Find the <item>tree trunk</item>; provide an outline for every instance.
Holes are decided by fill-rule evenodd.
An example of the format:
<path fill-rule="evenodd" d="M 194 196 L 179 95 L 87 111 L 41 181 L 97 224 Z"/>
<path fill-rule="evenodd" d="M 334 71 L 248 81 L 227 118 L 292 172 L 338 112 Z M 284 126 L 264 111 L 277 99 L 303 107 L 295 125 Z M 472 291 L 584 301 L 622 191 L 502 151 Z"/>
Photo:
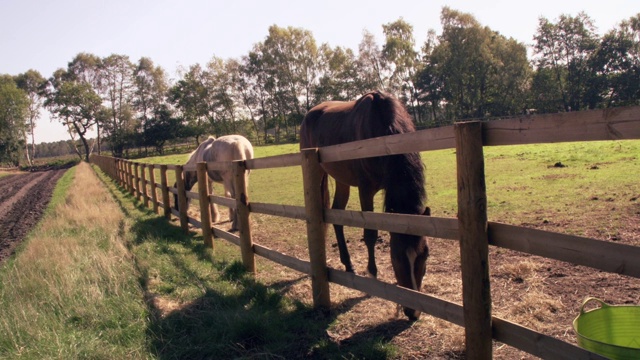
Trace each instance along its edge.
<path fill-rule="evenodd" d="M 25 157 L 28 165 L 31 166 L 33 165 L 31 158 L 29 154 L 29 146 L 28 137 L 26 131 L 24 131 L 25 145 Z"/>

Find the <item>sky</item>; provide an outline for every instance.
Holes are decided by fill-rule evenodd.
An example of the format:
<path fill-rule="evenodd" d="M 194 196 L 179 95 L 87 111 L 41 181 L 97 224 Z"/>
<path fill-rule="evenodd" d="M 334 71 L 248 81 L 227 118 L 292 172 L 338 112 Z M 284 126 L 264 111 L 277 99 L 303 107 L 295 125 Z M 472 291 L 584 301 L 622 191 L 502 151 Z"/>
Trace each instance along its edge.
<path fill-rule="evenodd" d="M 640 0 L 541 0 L 529 1 L 505 0 L 370 0 L 366 1 L 330 0 L 313 2 L 301 0 L 110 0 L 0 0 L 0 74 L 18 75 L 32 68 L 48 79 L 57 68 L 64 68 L 78 53 L 85 52 L 104 57 L 114 54 L 128 55 L 133 63 L 147 56 L 157 65 L 163 67 L 171 79 L 179 79 L 179 70 L 198 63 L 204 65 L 214 56 L 225 59 L 238 58 L 248 53 L 255 44 L 265 40 L 270 25 L 301 28 L 311 31 L 317 43 L 350 48 L 356 52 L 365 30 L 373 34 L 380 46 L 384 41 L 382 25 L 402 18 L 413 26 L 417 49 L 423 44 L 430 28 L 441 34 L 440 15 L 443 6 L 473 15 L 479 23 L 527 45 L 531 45 L 541 16 L 554 23 L 562 14 L 575 16 L 582 10 L 593 19 L 600 35 L 616 27 L 618 23 L 640 13 Z M 35 131 L 35 143 L 50 142 L 69 139 L 66 129 L 44 111 Z"/>

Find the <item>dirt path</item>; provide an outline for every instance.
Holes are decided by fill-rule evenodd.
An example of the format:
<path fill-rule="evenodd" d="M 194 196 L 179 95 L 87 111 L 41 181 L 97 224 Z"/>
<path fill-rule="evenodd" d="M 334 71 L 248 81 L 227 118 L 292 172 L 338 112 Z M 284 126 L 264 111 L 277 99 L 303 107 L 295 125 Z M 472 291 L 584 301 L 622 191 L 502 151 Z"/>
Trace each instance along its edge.
<path fill-rule="evenodd" d="M 17 246 L 40 219 L 51 198 L 52 192 L 58 180 L 64 173 L 66 169 L 21 173 L 0 178 L 0 263 L 13 254 Z"/>

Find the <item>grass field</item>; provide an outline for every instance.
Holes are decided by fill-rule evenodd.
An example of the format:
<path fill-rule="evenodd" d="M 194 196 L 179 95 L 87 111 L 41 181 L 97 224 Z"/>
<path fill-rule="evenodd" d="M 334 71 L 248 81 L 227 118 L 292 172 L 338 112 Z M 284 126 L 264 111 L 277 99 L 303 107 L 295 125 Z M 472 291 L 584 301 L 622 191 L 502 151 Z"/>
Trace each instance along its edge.
<path fill-rule="evenodd" d="M 595 142 L 485 147 L 485 170 L 487 178 L 488 220 L 505 223 L 640 245 L 640 185 L 636 178 L 640 171 L 640 141 L 605 141 Z M 502 249 L 492 249 L 494 313 L 571 342 L 575 341 L 569 325 L 582 298 L 586 296 L 602 296 L 612 291 L 620 291 L 619 298 L 611 297 L 610 302 L 640 303 L 636 286 L 629 287 L 623 279 L 603 277 L 594 272 L 577 268 L 571 275 L 560 269 L 567 265 L 519 255 Z M 421 154 L 427 169 L 427 186 L 430 206 L 434 216 L 455 217 L 457 212 L 455 162 L 455 151 L 450 149 Z M 461 303 L 458 249 L 456 244 L 445 240 L 432 239 L 428 273 L 423 291 Z M 291 168 L 257 170 L 252 172 L 250 182 L 250 201 L 303 205 L 300 168 Z M 306 234 L 303 222 L 258 214 L 252 214 L 254 242 L 306 259 Z M 335 326 L 345 332 L 353 332 L 353 321 L 361 325 L 355 327 L 365 331 L 376 323 L 373 319 L 383 320 L 394 315 L 387 312 L 371 316 L 371 308 L 390 308 L 382 302 L 368 300 L 341 316 Z M 435 320 L 427 326 L 427 333 L 452 333 L 441 344 L 441 350 L 462 348 L 460 328 Z M 345 228 L 356 270 L 362 272 L 366 259 L 361 240 L 361 229 Z M 348 303 L 359 294 L 332 285 L 332 300 L 338 304 Z M 296 152 L 296 144 L 277 151 L 278 147 L 256 148 L 256 157 Z M 308 302 L 308 289 L 304 286 L 290 286 L 287 295 Z M 403 344 L 423 335 L 424 331 L 402 332 L 407 337 L 397 336 L 388 343 Z M 386 255 L 379 255 L 377 261 L 387 268 L 380 277 L 383 281 L 394 282 Z M 328 247 L 329 266 L 341 269 L 336 248 Z M 259 273 L 259 278 L 266 283 L 278 283 L 278 277 L 273 278 L 264 270 Z M 348 209 L 359 209 L 357 193 L 354 188 Z M 388 241 L 383 233 L 383 242 L 377 249 L 384 254 Z M 603 281 L 622 285 L 614 289 L 602 285 Z M 185 163 L 187 156 L 172 159 L 174 164 Z M 522 290 L 522 298 L 514 302 L 513 293 Z M 193 203 L 191 215 L 197 217 L 197 205 Z M 382 196 L 378 193 L 376 209 L 380 209 Z M 170 162 L 165 158 L 154 158 L 155 163 Z M 329 243 L 334 244 L 333 232 L 329 231 Z M 563 288 L 573 296 L 558 292 Z M 555 281 L 559 275 L 564 281 Z M 370 320 L 363 323 L 362 316 Z M 508 353 L 505 358 L 516 355 Z"/>
<path fill-rule="evenodd" d="M 247 276 L 238 263 L 239 249 L 217 238 L 213 250 L 204 248 L 199 231 L 182 234 L 175 219 L 169 222 L 141 206 L 139 202 L 101 174 L 105 188 L 83 164 L 60 184 L 48 215 L 17 256 L 0 270 L 0 358 L 237 358 L 400 359 L 423 358 L 464 358 L 463 329 L 426 315 L 414 324 L 396 316 L 394 304 L 331 284 L 333 311 L 328 315 L 311 310 L 309 277 L 258 258 L 258 276 Z M 489 220 L 587 236 L 640 246 L 640 160 L 640 141 L 610 141 L 485 148 Z M 519 257 L 508 251 L 492 250 L 492 290 L 494 314 L 574 343 L 570 325 L 579 299 L 588 295 L 578 284 L 603 292 L 604 299 L 640 303 L 638 279 L 625 280 L 529 257 Z M 434 216 L 456 217 L 455 153 L 452 149 L 421 154 L 427 167 L 428 201 Z M 423 291 L 451 301 L 461 302 L 458 247 L 453 241 L 433 239 Z M 303 204 L 300 168 L 253 170 L 250 179 L 250 201 L 299 205 Z M 253 213 L 251 218 L 254 242 L 307 259 L 304 222 Z M 356 271 L 364 271 L 365 257 L 359 229 L 345 229 Z M 388 259 L 388 238 L 385 234 L 377 249 L 381 280 L 394 283 Z M 255 148 L 256 158 L 297 151 L 297 144 Z M 527 355 L 496 343 L 493 358 L 531 358 Z M 137 160 L 150 163 L 181 164 L 188 158 L 186 154 Z M 342 270 L 331 230 L 327 246 L 330 266 Z M 349 209 L 358 209 L 357 195 L 352 192 Z M 192 204 L 191 214 L 196 216 L 197 204 Z M 229 223 L 218 224 L 226 230 Z"/>

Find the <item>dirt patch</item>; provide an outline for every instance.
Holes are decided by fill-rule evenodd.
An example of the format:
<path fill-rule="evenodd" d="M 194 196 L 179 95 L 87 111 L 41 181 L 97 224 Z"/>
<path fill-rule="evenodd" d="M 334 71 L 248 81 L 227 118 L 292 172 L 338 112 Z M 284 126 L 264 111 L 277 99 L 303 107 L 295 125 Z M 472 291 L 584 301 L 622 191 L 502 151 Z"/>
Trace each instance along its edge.
<path fill-rule="evenodd" d="M 490 247 L 490 267 L 492 306 L 492 315 L 511 321 L 572 344 L 577 344 L 571 321 L 578 315 L 581 303 L 586 297 L 595 296 L 611 304 L 640 304 L 640 283 L 637 278 L 619 275 L 558 261 L 500 248 Z M 331 284 L 331 296 L 334 313 L 338 320 L 327 330 L 330 340 L 340 346 L 353 342 L 362 336 L 377 337 L 393 343 L 401 350 L 397 358 L 404 359 L 434 358 L 441 359 L 465 359 L 463 328 L 425 314 L 416 323 L 408 323 L 393 303 L 336 285 Z M 633 200 L 631 206 L 619 211 L 615 226 L 611 224 L 611 211 L 605 206 L 595 213 L 566 222 L 559 219 L 519 225 L 553 232 L 578 233 L 584 236 L 636 246 L 640 246 L 640 204 Z M 426 293 L 458 304 L 462 304 L 462 290 L 458 242 L 449 240 L 430 239 L 430 256 L 422 289 Z M 293 246 L 285 240 L 288 235 L 262 234 L 257 223 L 253 234 L 254 242 L 302 259 L 309 259 L 305 246 Z M 276 267 L 278 281 L 282 282 L 282 276 L 292 282 L 281 291 L 288 296 L 310 304 L 310 285 L 308 279 L 293 271 Z M 387 232 L 380 232 L 381 239 L 376 246 L 379 280 L 395 284 L 389 254 L 389 238 Z M 353 230 L 347 236 L 351 256 L 357 273 L 364 275 L 367 254 L 361 231 Z M 493 359 L 535 359 L 536 357 L 501 343 L 494 342 Z M 332 228 L 328 228 L 327 260 L 330 267 L 342 270 Z M 257 275 L 268 283 L 275 273 L 262 274 Z M 296 231 L 290 229 L 290 234 L 304 232 L 304 225 L 300 224 Z M 252 219 L 258 223 L 257 215 Z"/>
<path fill-rule="evenodd" d="M 44 171 L 24 172 L 6 176 L 0 178 L 0 263 L 13 254 L 17 246 L 40 219 L 50 200 L 54 188 L 58 180 L 64 173 L 66 169 L 57 169 Z"/>

